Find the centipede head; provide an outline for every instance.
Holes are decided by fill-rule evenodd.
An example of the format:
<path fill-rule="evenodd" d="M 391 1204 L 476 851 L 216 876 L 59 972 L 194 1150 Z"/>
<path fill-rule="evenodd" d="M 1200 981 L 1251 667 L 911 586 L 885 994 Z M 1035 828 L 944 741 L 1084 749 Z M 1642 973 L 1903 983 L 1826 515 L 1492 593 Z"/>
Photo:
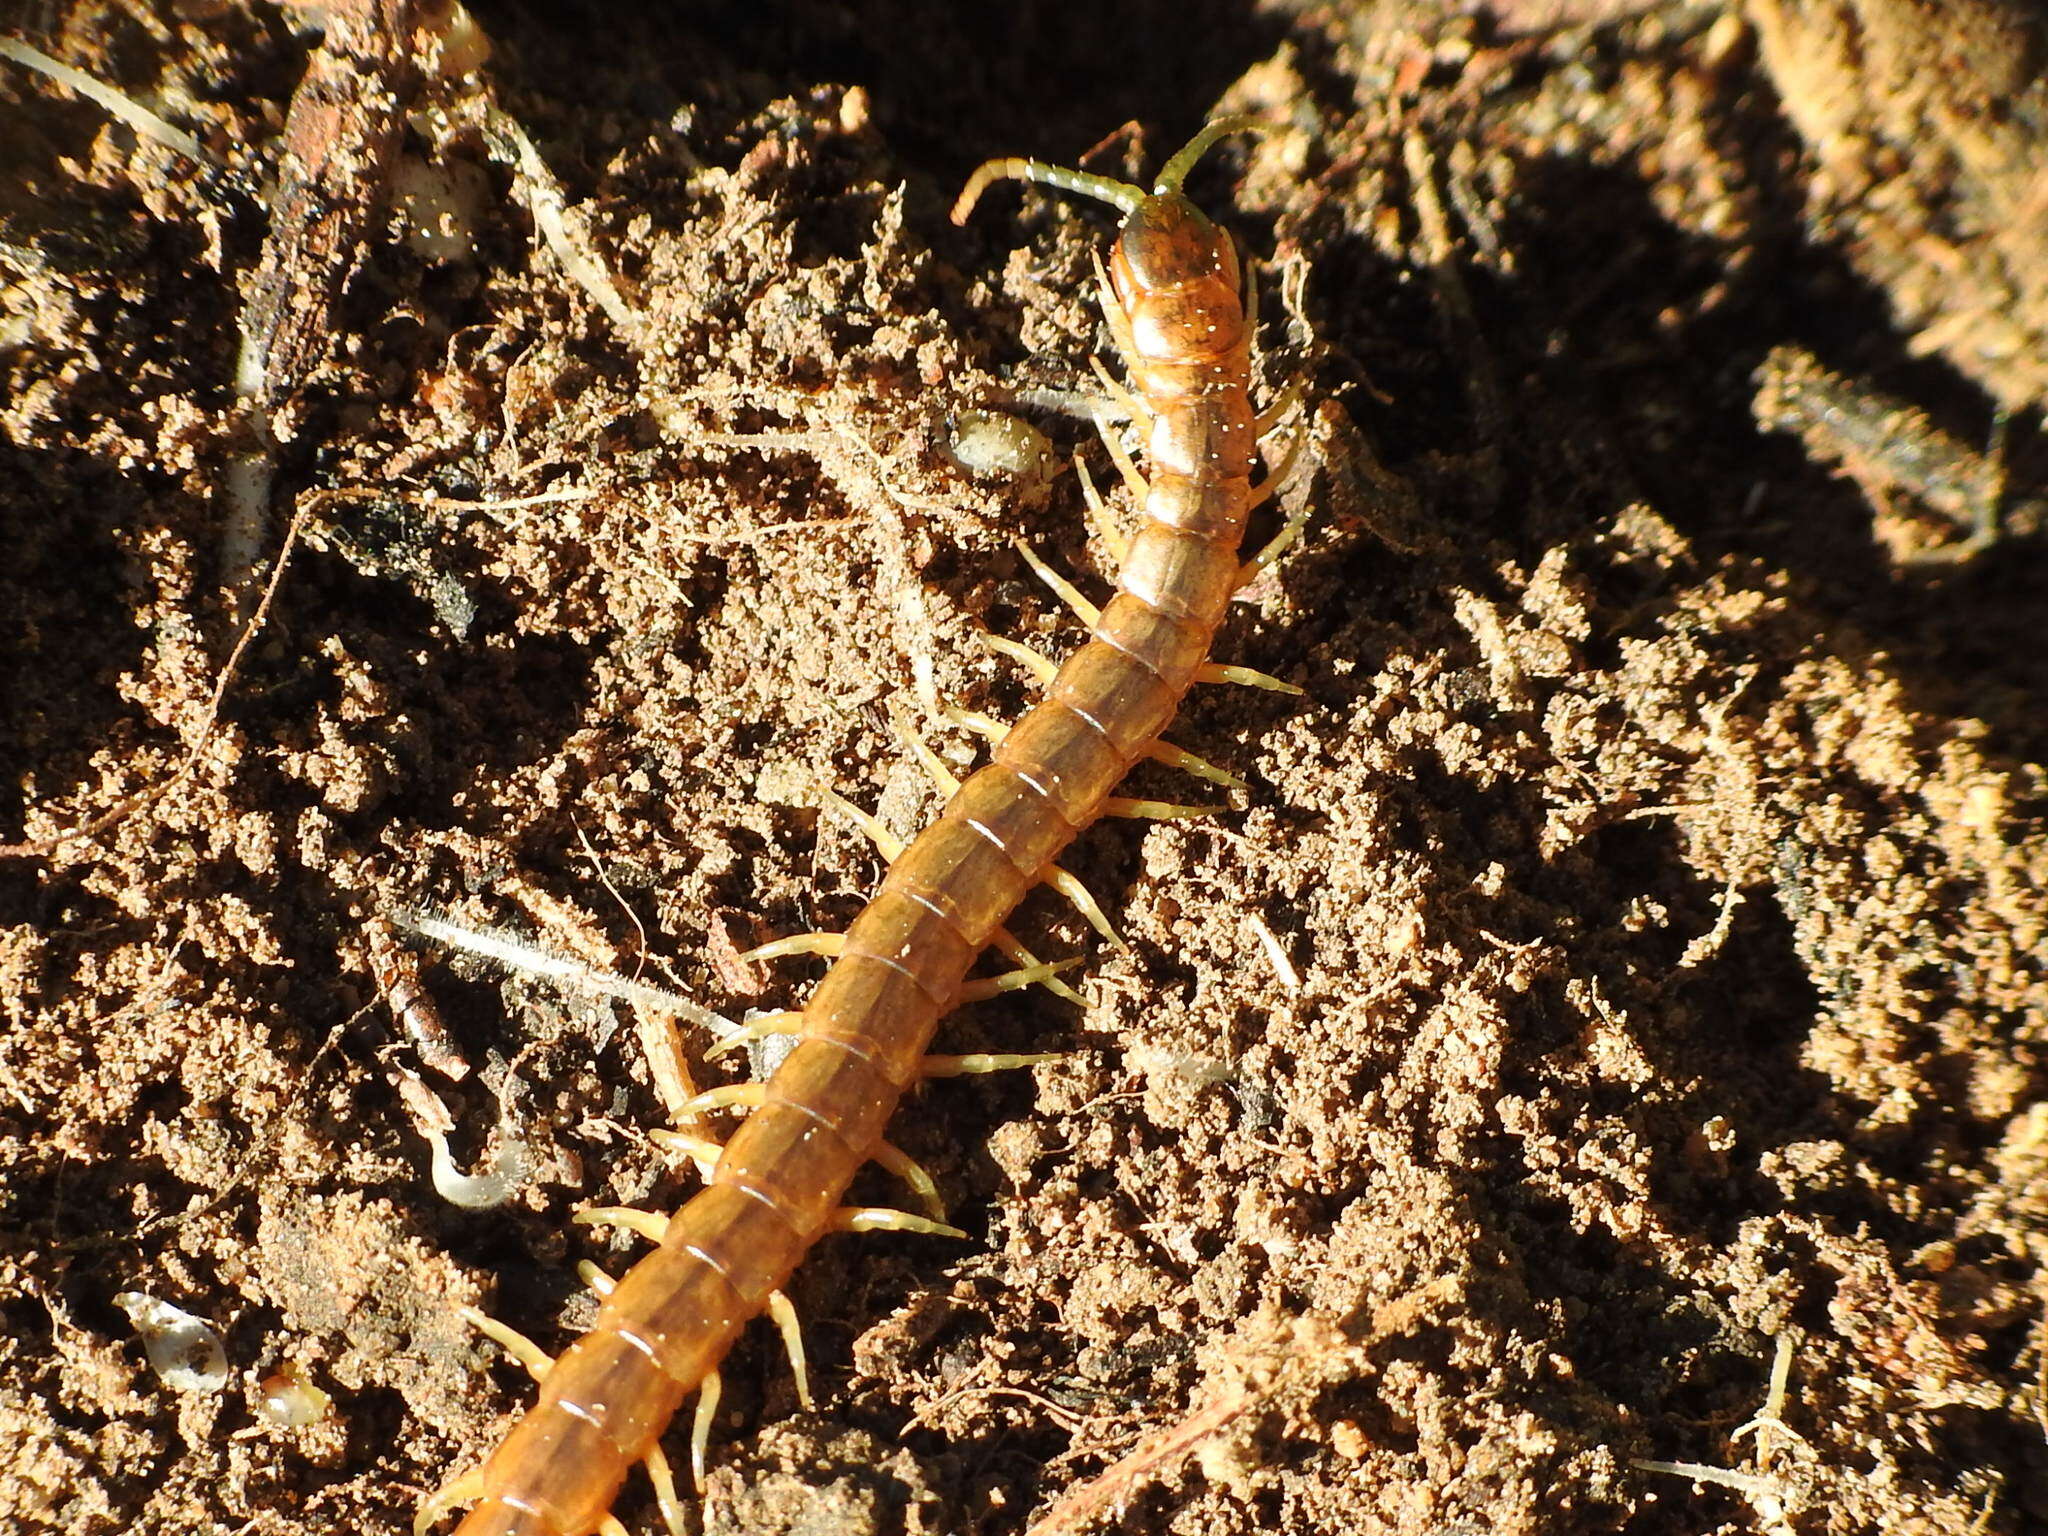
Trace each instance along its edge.
<path fill-rule="evenodd" d="M 1240 285 L 1240 270 L 1234 240 L 1177 190 L 1146 195 L 1126 216 L 1109 263 L 1110 276 L 1126 309 L 1134 305 L 1140 294 L 1170 291 L 1213 280 L 1234 295 Z"/>
<path fill-rule="evenodd" d="M 1211 121 L 1166 163 L 1149 192 L 1130 183 L 1029 159 L 1003 158 L 985 162 L 971 175 L 953 209 L 952 222 L 963 224 L 986 186 L 998 179 L 1027 180 L 1099 199 L 1120 209 L 1125 216 L 1111 268 L 1127 303 L 1138 290 L 1160 290 L 1207 279 L 1224 278 L 1234 287 L 1240 270 L 1232 240 L 1181 193 L 1185 177 L 1206 151 L 1223 136 L 1242 131 L 1271 131 L 1272 125 L 1252 117 L 1232 116 Z"/>

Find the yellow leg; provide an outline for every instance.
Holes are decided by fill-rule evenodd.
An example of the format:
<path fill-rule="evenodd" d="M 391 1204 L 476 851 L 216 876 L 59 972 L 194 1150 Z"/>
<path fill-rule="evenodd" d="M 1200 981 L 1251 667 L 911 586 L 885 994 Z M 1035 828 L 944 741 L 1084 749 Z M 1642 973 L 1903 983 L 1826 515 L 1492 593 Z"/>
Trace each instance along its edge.
<path fill-rule="evenodd" d="M 663 1522 L 671 1536 L 686 1536 L 686 1523 L 683 1504 L 678 1492 L 673 1470 L 665 1454 L 657 1443 L 649 1447 L 642 1463 L 649 1476 Z"/>
<path fill-rule="evenodd" d="M 1252 489 L 1246 511 L 1254 510 L 1265 503 L 1285 481 L 1291 477 L 1307 441 L 1307 431 L 1297 431 L 1289 440 L 1278 465 L 1272 467 L 1264 479 Z"/>
<path fill-rule="evenodd" d="M 872 841 L 885 860 L 893 863 L 907 847 L 906 841 L 887 829 L 878 819 L 827 788 L 820 793 L 822 802 L 854 822 Z M 723 1041 L 714 1049 L 722 1049 L 730 1041 Z"/>
<path fill-rule="evenodd" d="M 1207 664 L 1197 670 L 1194 680 L 1205 683 L 1230 683 L 1302 697 L 1306 690 L 1266 673 L 1242 666 Z"/>
<path fill-rule="evenodd" d="M 998 928 L 990 934 L 989 943 L 1020 969 L 1035 969 L 1041 967 L 1042 962 L 1006 929 Z M 1083 1008 L 1087 1006 L 1085 998 L 1067 983 L 1056 976 L 1044 978 L 1040 983 L 1056 995 Z"/>
<path fill-rule="evenodd" d="M 1012 1070 L 1060 1060 L 1073 1053 L 1061 1052 L 1006 1054 L 973 1053 L 962 1055 L 928 1055 L 922 1060 L 921 1073 L 927 1077 L 947 1077 Z"/>
<path fill-rule="evenodd" d="M 609 1297 L 617 1283 L 611 1276 L 592 1261 L 582 1260 L 576 1264 L 576 1272 L 590 1290 L 601 1298 Z"/>
<path fill-rule="evenodd" d="M 553 1358 L 526 1336 L 475 1308 L 465 1305 L 457 1307 L 458 1315 L 473 1328 L 500 1345 L 537 1383 L 543 1381 L 554 1363 Z"/>
<path fill-rule="evenodd" d="M 1195 755 L 1162 740 L 1155 740 L 1146 750 L 1146 755 L 1154 760 L 1182 770 L 1207 781 L 1235 790 L 1249 790 L 1248 782 Z"/>
<path fill-rule="evenodd" d="M 1009 733 L 1010 725 L 986 713 L 957 706 L 946 706 L 946 715 L 953 723 L 978 734 L 995 743 L 1000 743 Z"/>
<path fill-rule="evenodd" d="M 899 713 L 892 713 L 892 720 L 905 744 L 911 751 L 941 794 L 949 797 L 959 791 L 961 780 L 930 746 L 907 718 Z M 997 637 L 984 635 L 984 639 L 994 641 Z"/>
<path fill-rule="evenodd" d="M 691 1460 L 694 1485 L 700 1496 L 704 1490 L 709 1439 L 722 1393 L 722 1379 L 717 1369 L 707 1372 L 701 1384 L 692 1428 L 691 1445 Z"/>
<path fill-rule="evenodd" d="M 1304 390 L 1302 381 L 1298 377 L 1287 385 L 1265 410 L 1261 411 L 1255 419 L 1255 429 L 1257 437 L 1262 439 L 1270 435 L 1280 423 L 1303 400 Z"/>
<path fill-rule="evenodd" d="M 1116 295 L 1112 282 L 1098 250 L 1090 248 L 1098 285 L 1099 298 L 1113 341 L 1121 357 L 1127 360 L 1135 354 L 1128 317 Z M 1132 412 L 1132 421 L 1141 423 L 1148 432 L 1150 427 L 1150 411 L 1140 402 Z"/>
<path fill-rule="evenodd" d="M 669 1218 L 659 1213 L 624 1207 L 601 1207 L 572 1212 L 571 1221 L 576 1224 L 609 1226 L 631 1232 L 658 1246 L 664 1239 L 669 1225 Z"/>
<path fill-rule="evenodd" d="M 1105 447 L 1137 504 L 1142 508 L 1149 495 L 1149 484 L 1120 440 L 1106 420 L 1098 417 L 1095 424 Z"/>
<path fill-rule="evenodd" d="M 1083 624 L 1092 629 L 1100 622 L 1101 610 L 1084 596 L 1074 585 L 1045 562 L 1028 544 L 1018 541 L 1016 547 L 1033 571 L 1080 619 Z"/>
<path fill-rule="evenodd" d="M 981 636 L 983 643 L 996 652 L 1018 662 L 1030 670 L 1041 685 L 1050 684 L 1058 672 L 1058 664 L 1038 651 L 1006 637 L 984 632 Z"/>
<path fill-rule="evenodd" d="M 733 1108 L 753 1108 L 765 1101 L 767 1084 L 759 1082 L 746 1082 L 719 1086 L 698 1095 L 690 1101 L 687 1107 L 690 1118 L 695 1118 L 709 1111 Z"/>
<path fill-rule="evenodd" d="M 596 1536 L 629 1536 L 627 1529 L 616 1516 L 606 1512 L 600 1519 Z"/>
<path fill-rule="evenodd" d="M 684 1132 L 657 1128 L 647 1133 L 650 1141 L 662 1150 L 680 1153 L 692 1161 L 702 1177 L 708 1179 L 722 1151 L 722 1147 L 713 1140 Z"/>
<path fill-rule="evenodd" d="M 1271 540 L 1242 565 L 1238 574 L 1237 586 L 1240 590 L 1255 579 L 1299 539 L 1307 524 L 1308 514 L 1304 511 L 1290 516 Z"/>
<path fill-rule="evenodd" d="M 935 1182 L 921 1164 L 891 1143 L 882 1142 L 871 1159 L 889 1172 L 904 1181 L 923 1203 L 933 1220 L 943 1220 L 946 1213 Z"/>
<path fill-rule="evenodd" d="M 966 1239 L 968 1234 L 947 1224 L 892 1208 L 870 1207 L 844 1207 L 837 1210 L 827 1224 L 831 1230 L 843 1232 L 898 1231 Z"/>
<path fill-rule="evenodd" d="M 964 983 L 957 997 L 958 1003 L 983 1001 L 1030 985 L 1049 982 L 1055 976 L 1082 963 L 1081 956 L 1061 961 L 1011 970 L 992 977 L 975 979 Z"/>
<path fill-rule="evenodd" d="M 1129 540 L 1121 529 L 1117 527 L 1081 455 L 1077 452 L 1072 460 L 1094 532 L 1119 565 L 1128 554 Z"/>
<path fill-rule="evenodd" d="M 1099 382 L 1140 432 L 1149 437 L 1155 416 L 1149 406 L 1123 383 L 1114 378 L 1098 356 L 1091 355 L 1090 364 Z"/>
<path fill-rule="evenodd" d="M 768 1310 L 780 1333 L 794 1376 L 799 1401 L 804 1411 L 811 1411 L 813 1404 L 808 1378 L 806 1354 L 798 1315 L 784 1292 L 778 1290 L 770 1293 L 767 1300 Z"/>
<path fill-rule="evenodd" d="M 1101 814 L 1129 819 L 1169 820 L 1174 819 L 1195 819 L 1226 812 L 1232 808 L 1225 806 L 1207 806 L 1122 797 L 1111 797 L 1104 802 Z"/>
<path fill-rule="evenodd" d="M 748 1023 L 704 1051 L 706 1061 L 720 1054 L 774 1035 L 793 1035 L 802 1033 L 801 1022 L 804 1016 L 801 1011 L 789 1010 L 769 1014 Z"/>
<path fill-rule="evenodd" d="M 790 936 L 741 952 L 738 958 L 743 961 L 774 959 L 799 955 L 812 955 L 836 958 L 843 949 L 845 937 L 843 933 L 813 932 Z"/>
<path fill-rule="evenodd" d="M 416 1512 L 413 1523 L 413 1536 L 424 1536 L 445 1515 L 457 1507 L 475 1502 L 485 1491 L 481 1467 L 470 1469 L 447 1483 L 423 1500 Z"/>
<path fill-rule="evenodd" d="M 1040 877 L 1040 882 L 1056 891 L 1075 907 L 1089 924 L 1111 944 L 1128 953 L 1129 947 L 1116 932 L 1099 905 L 1083 883 L 1069 871 L 1055 865 L 1048 868 Z"/>

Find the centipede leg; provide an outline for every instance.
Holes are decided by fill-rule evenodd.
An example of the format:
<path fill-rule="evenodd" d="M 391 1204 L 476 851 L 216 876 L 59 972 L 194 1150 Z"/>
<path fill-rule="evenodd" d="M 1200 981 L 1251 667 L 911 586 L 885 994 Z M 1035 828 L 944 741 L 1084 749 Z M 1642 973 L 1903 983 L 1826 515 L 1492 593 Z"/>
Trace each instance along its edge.
<path fill-rule="evenodd" d="M 829 1230 L 844 1232 L 896 1231 L 965 1239 L 968 1234 L 950 1225 L 896 1209 L 883 1207 L 844 1207 L 836 1211 L 827 1223 Z"/>
<path fill-rule="evenodd" d="M 1054 890 L 1071 904 L 1097 933 L 1120 950 L 1129 951 L 1129 946 L 1114 929 L 1100 905 L 1082 882 L 1070 872 L 1054 864 L 1040 874 L 1040 883 Z"/>
<path fill-rule="evenodd" d="M 989 648 L 1025 666 L 1042 686 L 1050 683 L 1058 672 L 1058 665 L 1049 658 L 1032 648 L 1003 636 L 983 632 L 980 638 Z"/>
<path fill-rule="evenodd" d="M 1242 791 L 1250 788 L 1247 781 L 1185 750 L 1156 738 L 1146 749 L 1146 755 L 1155 760 L 1221 786 Z"/>
<path fill-rule="evenodd" d="M 1296 429 L 1290 437 L 1278 464 L 1272 468 L 1260 484 L 1252 488 L 1247 507 L 1248 512 L 1264 504 L 1291 475 L 1307 442 L 1308 436 L 1306 429 Z"/>
<path fill-rule="evenodd" d="M 1180 803 L 1124 797 L 1112 797 L 1104 803 L 1102 815 L 1128 819 L 1169 820 L 1198 819 L 1227 812 L 1231 807 Z"/>
<path fill-rule="evenodd" d="M 921 1074 L 927 1077 L 947 1077 L 972 1074 L 982 1074 L 1024 1068 L 1061 1060 L 1071 1053 L 1059 1052 L 1002 1054 L 974 1053 L 959 1055 L 927 1055 L 921 1062 Z"/>
<path fill-rule="evenodd" d="M 1101 610 L 1081 593 L 1078 588 L 1055 570 L 1025 543 L 1019 541 L 1016 546 L 1019 552 L 1033 571 L 1088 628 L 1092 629 L 1100 622 Z"/>
<path fill-rule="evenodd" d="M 1239 790 L 1249 790 L 1249 782 L 1205 759 L 1161 739 L 1156 739 L 1144 748 L 1144 756 L 1223 787 Z M 958 707 L 949 707 L 946 715 L 955 723 L 998 744 L 1009 732 L 1009 725 L 985 713 Z M 723 1046 L 712 1047 L 713 1053 Z"/>
<path fill-rule="evenodd" d="M 722 1085 L 706 1091 L 690 1101 L 688 1109 L 692 1118 L 709 1111 L 733 1108 L 756 1108 L 765 1101 L 767 1088 L 765 1083 L 756 1081 Z"/>
<path fill-rule="evenodd" d="M 481 1469 L 479 1465 L 466 1471 L 423 1499 L 413 1521 L 413 1536 L 424 1536 L 450 1511 L 478 1500 L 486 1493 Z"/>
<path fill-rule="evenodd" d="M 868 836 L 885 859 L 892 862 L 907 848 L 907 842 L 892 832 L 877 818 L 829 789 L 820 792 L 823 803 L 849 818 Z M 726 1048 L 726 1042 L 720 1042 L 711 1052 Z"/>
<path fill-rule="evenodd" d="M 769 1292 L 767 1299 L 768 1310 L 780 1334 L 793 1374 L 799 1402 L 805 1411 L 810 1411 L 813 1406 L 808 1377 L 806 1352 L 798 1316 L 793 1305 L 782 1290 Z"/>
<path fill-rule="evenodd" d="M 658 1510 L 670 1536 L 685 1536 L 686 1528 L 685 1514 L 672 1467 L 664 1451 L 655 1442 L 641 1459 L 653 1489 Z"/>
<path fill-rule="evenodd" d="M 809 932 L 785 937 L 741 952 L 738 958 L 743 961 L 774 959 L 800 955 L 837 958 L 844 949 L 844 933 L 822 932 Z"/>
<path fill-rule="evenodd" d="M 1134 499 L 1142 506 L 1149 496 L 1150 485 L 1121 441 L 1104 418 L 1098 417 L 1095 423 L 1106 450 L 1115 464 Z"/>
<path fill-rule="evenodd" d="M 709 1440 L 722 1392 L 722 1378 L 717 1368 L 707 1372 L 701 1384 L 692 1427 L 691 1444 L 691 1464 L 695 1489 L 701 1495 L 705 1487 Z"/>
<path fill-rule="evenodd" d="M 1080 956 L 1065 960 L 1015 969 L 991 977 L 974 979 L 964 983 L 956 998 L 959 1003 L 985 1001 L 1004 993 L 1035 984 L 1047 984 L 1060 973 L 1081 964 Z"/>
<path fill-rule="evenodd" d="M 1073 463 L 1092 527 L 1096 535 L 1120 565 L 1128 553 L 1128 538 L 1116 525 L 1081 455 L 1077 452 L 1074 456 Z"/>
<path fill-rule="evenodd" d="M 1099 301 L 1114 344 L 1122 358 L 1128 360 L 1136 353 L 1128 315 L 1118 298 L 1106 265 L 1098 251 L 1090 251 L 1097 280 Z M 1129 397 L 1136 403 L 1131 416 L 1148 434 L 1153 411 L 1133 394 Z"/>
<path fill-rule="evenodd" d="M 949 798 L 958 792 L 961 782 L 959 778 L 901 712 L 892 712 L 892 719 L 903 742 L 916 758 L 924 772 L 941 794 Z"/>
<path fill-rule="evenodd" d="M 1141 433 L 1149 436 L 1155 416 L 1148 406 L 1124 384 L 1113 376 L 1099 357 L 1091 355 L 1090 363 L 1098 381 Z"/>
<path fill-rule="evenodd" d="M 536 1383 L 542 1381 L 554 1364 L 554 1358 L 523 1334 L 474 1307 L 464 1305 L 457 1308 L 459 1316 L 473 1328 L 492 1340 L 525 1369 Z"/>
<path fill-rule="evenodd" d="M 1265 409 L 1254 417 L 1254 429 L 1256 437 L 1261 440 L 1272 434 L 1276 426 L 1303 401 L 1305 391 L 1301 379 L 1295 378 L 1281 391 Z"/>
<path fill-rule="evenodd" d="M 670 1223 L 669 1218 L 658 1213 L 627 1207 L 600 1207 L 573 1212 L 571 1219 L 575 1224 L 608 1226 L 631 1232 L 649 1242 L 658 1245 L 664 1240 Z"/>
<path fill-rule="evenodd" d="M 648 1132 L 648 1139 L 660 1149 L 682 1153 L 694 1163 L 702 1177 L 708 1178 L 722 1150 L 716 1141 L 684 1132 L 657 1128 Z"/>
<path fill-rule="evenodd" d="M 1276 535 L 1240 568 L 1237 586 L 1240 590 L 1251 582 L 1299 539 L 1307 525 L 1308 513 L 1304 510 L 1289 516 Z"/>
<path fill-rule="evenodd" d="M 999 927 L 990 934 L 989 943 L 1020 969 L 1040 969 L 1044 965 L 1033 952 L 1019 941 L 1005 928 Z M 1087 1006 L 1085 997 L 1057 975 L 1049 975 L 1040 980 L 1039 984 L 1063 999 L 1083 1008 Z"/>
<path fill-rule="evenodd" d="M 799 1011 L 786 1010 L 769 1014 L 745 1024 L 732 1034 L 722 1039 L 704 1053 L 706 1060 L 771 1036 L 801 1034 L 803 1014 Z"/>
<path fill-rule="evenodd" d="M 886 1171 L 901 1179 L 924 1204 L 933 1220 L 944 1220 L 946 1211 L 935 1182 L 921 1164 L 890 1142 L 882 1142 L 871 1159 Z"/>
<path fill-rule="evenodd" d="M 1246 667 L 1233 665 L 1205 664 L 1194 673 L 1196 682 L 1209 683 L 1228 683 L 1297 696 L 1305 696 L 1305 690 L 1270 674 Z"/>

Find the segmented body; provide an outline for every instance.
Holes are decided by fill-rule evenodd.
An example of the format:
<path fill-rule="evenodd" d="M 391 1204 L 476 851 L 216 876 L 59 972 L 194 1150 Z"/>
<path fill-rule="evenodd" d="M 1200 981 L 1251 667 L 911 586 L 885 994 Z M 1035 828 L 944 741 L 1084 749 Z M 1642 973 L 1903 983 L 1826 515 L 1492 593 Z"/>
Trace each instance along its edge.
<path fill-rule="evenodd" d="M 1171 164 L 1152 195 L 1121 187 L 1127 215 L 1109 264 L 1115 327 L 1138 395 L 1150 410 L 1149 489 L 1112 598 L 1083 646 L 932 824 L 895 861 L 802 1013 L 802 1037 L 720 1155 L 707 1187 L 678 1210 L 659 1245 L 610 1291 L 592 1328 L 552 1365 L 536 1403 L 463 1490 L 477 1500 L 457 1536 L 582 1536 L 599 1528 L 629 1467 L 655 1444 L 687 1393 L 699 1385 L 824 1231 L 856 1171 L 876 1153 L 898 1100 L 917 1080 L 930 1039 L 993 933 L 1155 741 L 1203 664 L 1241 573 L 1239 544 L 1253 496 L 1249 481 L 1257 429 L 1248 387 L 1250 330 L 1232 241 L 1177 192 L 1184 166 L 1227 125 L 1216 125 Z M 990 174 L 1055 179 L 1031 162 L 999 162 L 971 184 L 963 206 Z M 1119 185 L 1059 172 L 1084 192 Z"/>

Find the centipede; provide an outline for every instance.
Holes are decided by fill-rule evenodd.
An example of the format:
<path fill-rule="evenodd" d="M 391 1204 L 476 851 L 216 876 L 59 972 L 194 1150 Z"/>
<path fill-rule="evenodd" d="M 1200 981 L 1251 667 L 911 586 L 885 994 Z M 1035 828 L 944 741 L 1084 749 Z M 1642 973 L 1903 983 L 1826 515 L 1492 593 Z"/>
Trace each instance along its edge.
<path fill-rule="evenodd" d="M 466 1505 L 456 1536 L 622 1536 L 612 1507 L 632 1466 L 646 1465 L 665 1521 L 680 1530 L 680 1504 L 660 1441 L 688 1395 L 699 1395 L 691 1451 L 699 1483 L 719 1390 L 718 1367 L 747 1322 L 766 1312 L 781 1326 L 805 1396 L 800 1339 L 783 1288 L 809 1249 L 829 1231 L 888 1229 L 965 1235 L 931 1217 L 842 1203 L 858 1171 L 872 1160 L 932 1198 L 931 1180 L 884 1137 L 900 1099 L 924 1078 L 959 1070 L 970 1060 L 928 1054 L 939 1020 L 958 1004 L 1033 981 L 1067 989 L 1002 926 L 1032 888 L 1047 883 L 1072 896 L 1076 883 L 1055 861 L 1080 833 L 1105 814 L 1144 814 L 1156 803 L 1121 799 L 1114 793 L 1139 760 L 1151 757 L 1233 783 L 1234 778 L 1160 739 L 1196 682 L 1249 682 L 1298 693 L 1290 684 L 1208 659 L 1232 596 L 1299 531 L 1298 517 L 1250 560 L 1240 552 L 1249 518 L 1288 476 L 1299 440 L 1273 460 L 1260 453 L 1291 404 L 1285 394 L 1261 413 L 1252 402 L 1253 315 L 1236 243 L 1182 192 L 1187 174 L 1221 137 L 1267 126 L 1236 116 L 1212 121 L 1166 162 L 1150 188 L 1028 159 L 992 159 L 972 173 L 951 213 L 959 225 L 996 180 L 1028 181 L 1112 205 L 1122 218 L 1106 263 L 1096 260 L 1103 314 L 1130 381 L 1121 385 L 1096 365 L 1144 445 L 1145 471 L 1103 431 L 1138 506 L 1110 601 L 1099 609 L 1056 578 L 1091 634 L 1061 665 L 1029 652 L 1045 680 L 1041 699 L 997 738 L 987 763 L 955 786 L 937 819 L 907 845 L 883 846 L 891 861 L 877 891 L 843 934 L 795 936 L 754 953 L 826 955 L 831 963 L 802 1009 L 767 1022 L 796 1041 L 768 1080 L 717 1087 L 691 1101 L 691 1111 L 742 1107 L 747 1113 L 723 1145 L 671 1134 L 707 1171 L 707 1184 L 674 1212 L 579 1212 L 633 1229 L 656 1246 L 615 1282 L 587 1271 L 603 1298 L 593 1327 L 552 1361 L 523 1340 L 515 1347 L 539 1380 L 538 1399 L 483 1462 L 453 1479 L 419 1508 L 417 1536 Z M 970 975 L 992 945 L 1020 963 L 998 977 Z"/>

